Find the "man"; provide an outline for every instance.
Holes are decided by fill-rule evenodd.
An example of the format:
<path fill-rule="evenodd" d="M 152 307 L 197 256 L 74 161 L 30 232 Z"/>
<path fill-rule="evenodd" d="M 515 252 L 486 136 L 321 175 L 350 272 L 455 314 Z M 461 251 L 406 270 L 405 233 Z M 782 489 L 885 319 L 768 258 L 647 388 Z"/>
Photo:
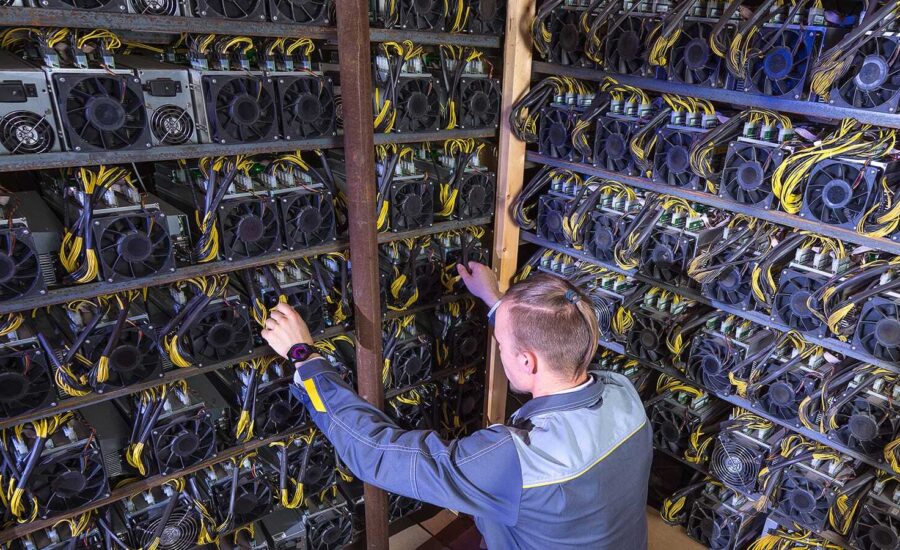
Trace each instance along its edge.
<path fill-rule="evenodd" d="M 277 353 L 296 362 L 295 391 L 306 404 L 316 425 L 332 442 L 342 460 L 358 478 L 386 490 L 474 516 L 489 549 L 585 549 L 628 550 L 647 548 L 645 507 L 652 450 L 651 431 L 639 396 L 624 375 L 586 371 L 598 345 L 597 322 L 590 300 L 565 280 L 541 274 L 514 286 L 502 298 L 493 272 L 484 265 L 472 263 L 457 268 L 470 292 L 488 304 L 503 367 L 513 391 L 532 394 L 533 398 L 513 414 L 508 425 L 495 425 L 453 442 L 443 441 L 435 431 L 404 431 L 384 414 L 357 396 L 329 363 L 313 352 L 311 334 L 297 313 L 283 303 L 273 310 L 262 335 Z"/>

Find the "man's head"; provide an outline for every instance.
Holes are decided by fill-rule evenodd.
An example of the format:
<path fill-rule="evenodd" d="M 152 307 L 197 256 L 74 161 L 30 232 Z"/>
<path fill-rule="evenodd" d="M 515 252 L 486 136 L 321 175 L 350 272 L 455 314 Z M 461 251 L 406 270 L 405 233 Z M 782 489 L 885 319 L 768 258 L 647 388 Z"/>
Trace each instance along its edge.
<path fill-rule="evenodd" d="M 513 391 L 543 395 L 567 387 L 582 380 L 598 346 L 599 332 L 591 301 L 574 286 L 563 279 L 545 274 L 539 274 L 513 286 L 503 298 L 496 313 L 494 335 L 498 343 L 505 372 Z"/>

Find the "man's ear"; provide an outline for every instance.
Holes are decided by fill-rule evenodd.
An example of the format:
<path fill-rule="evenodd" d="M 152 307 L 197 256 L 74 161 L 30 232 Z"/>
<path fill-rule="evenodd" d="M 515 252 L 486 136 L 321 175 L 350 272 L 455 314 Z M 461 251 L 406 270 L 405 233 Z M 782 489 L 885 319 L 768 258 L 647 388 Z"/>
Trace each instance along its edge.
<path fill-rule="evenodd" d="M 534 352 L 526 350 L 519 353 L 519 361 L 523 371 L 523 374 L 529 374 L 533 375 L 537 372 L 538 362 L 538 357 Z"/>

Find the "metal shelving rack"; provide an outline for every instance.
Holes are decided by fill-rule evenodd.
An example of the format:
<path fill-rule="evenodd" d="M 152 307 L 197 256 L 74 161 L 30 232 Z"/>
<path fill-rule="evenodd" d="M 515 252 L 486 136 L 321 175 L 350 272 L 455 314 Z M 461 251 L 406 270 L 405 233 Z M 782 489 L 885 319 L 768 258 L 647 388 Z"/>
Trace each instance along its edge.
<path fill-rule="evenodd" d="M 176 35 L 180 33 L 232 34 L 259 37 L 304 36 L 337 46 L 340 76 L 355 83 L 342 89 L 344 133 L 316 139 L 228 145 L 202 144 L 105 153 L 64 152 L 0 157 L 0 173 L 105 164 L 126 164 L 221 155 L 255 154 L 342 148 L 347 152 L 346 166 L 350 224 L 349 241 L 337 241 L 305 250 L 287 251 L 261 258 L 186 266 L 172 272 L 141 280 L 112 283 L 99 282 L 50 290 L 42 296 L 0 305 L 0 314 L 28 310 L 81 298 L 170 283 L 193 276 L 222 274 L 263 265 L 349 249 L 355 265 L 352 274 L 356 331 L 336 327 L 326 330 L 321 339 L 343 333 L 353 334 L 357 345 L 357 366 L 360 395 L 382 408 L 385 396 L 381 380 L 381 318 L 378 273 L 378 244 L 492 223 L 492 216 L 462 221 L 438 222 L 429 227 L 412 231 L 376 233 L 373 147 L 378 144 L 441 141 L 448 139 L 496 139 L 497 129 L 463 129 L 405 133 L 373 134 L 370 44 L 377 42 L 411 40 L 420 45 L 449 44 L 495 50 L 504 46 L 499 36 L 370 28 L 368 0 L 339 0 L 336 26 L 328 27 L 283 23 L 117 13 L 0 6 L 0 27 L 42 27 L 103 28 L 155 35 Z M 154 476 L 114 490 L 108 497 L 60 516 L 18 525 L 0 532 L 0 543 L 23 536 L 59 521 L 137 494 L 149 488 L 267 445 L 280 437 L 252 441 L 226 450 L 212 459 L 171 476 Z M 132 394 L 148 387 L 200 375 L 237 364 L 238 359 L 201 367 L 168 371 L 158 380 L 103 393 L 62 400 L 52 407 L 0 421 L 1 428 Z M 366 547 L 374 549 L 388 549 L 387 497 L 382 491 L 366 485 Z M 472 365 L 436 371 L 425 383 L 459 373 Z M 414 387 L 388 391 L 388 397 Z M 259 347 L 253 353 L 265 353 L 267 347 Z"/>

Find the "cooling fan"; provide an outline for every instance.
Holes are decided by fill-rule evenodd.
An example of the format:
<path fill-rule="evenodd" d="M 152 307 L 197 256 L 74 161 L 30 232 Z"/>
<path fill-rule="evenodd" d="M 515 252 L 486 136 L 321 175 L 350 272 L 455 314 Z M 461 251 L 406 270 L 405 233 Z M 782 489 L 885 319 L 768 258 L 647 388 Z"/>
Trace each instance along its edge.
<path fill-rule="evenodd" d="M 649 413 L 649 419 L 652 427 L 654 447 L 661 449 L 675 456 L 681 456 L 689 446 L 690 429 L 689 422 L 691 418 L 688 412 L 684 410 L 677 410 L 669 403 L 665 401 L 660 401 L 651 406 Z"/>
<path fill-rule="evenodd" d="M 275 81 L 281 117 L 281 132 L 284 139 L 305 139 L 336 135 L 336 103 L 331 78 L 315 75 L 279 75 Z"/>
<path fill-rule="evenodd" d="M 158 505 L 150 511 L 129 518 L 130 530 L 135 547 L 144 548 L 152 547 L 159 533 L 163 535 L 159 537 L 158 550 L 187 550 L 196 548 L 202 526 L 202 521 L 198 511 L 184 499 L 177 494 L 169 497 L 179 499 L 167 518 L 165 514 L 166 503 Z"/>
<path fill-rule="evenodd" d="M 151 432 L 152 453 L 155 458 L 158 474 L 165 475 L 196 465 L 214 456 L 217 450 L 215 429 L 209 413 L 201 408 L 181 414 L 174 414 L 159 421 Z"/>
<path fill-rule="evenodd" d="M 629 353 L 643 360 L 654 362 L 659 362 L 669 355 L 665 340 L 667 329 L 662 321 L 643 315 L 633 315 L 633 325 L 626 338 L 626 348 Z"/>
<path fill-rule="evenodd" d="M 728 375 L 736 368 L 739 357 L 733 345 L 723 338 L 702 334 L 693 339 L 690 354 L 687 365 L 687 372 L 692 379 L 701 383 L 715 392 L 730 395 L 734 389 Z M 739 378 L 741 373 L 735 373 Z"/>
<path fill-rule="evenodd" d="M 266 16 L 265 9 L 266 5 L 263 0 L 191 0 L 195 2 L 194 13 L 199 17 L 206 17 L 221 18 L 243 20 L 265 20 Z"/>
<path fill-rule="evenodd" d="M 686 263 L 691 256 L 692 245 L 689 239 L 677 233 L 661 230 L 655 230 L 644 245 L 642 249 L 640 265 L 640 270 L 655 280 L 672 282 L 678 279 L 685 273 Z"/>
<path fill-rule="evenodd" d="M 76 446 L 47 455 L 46 451 L 33 470 L 28 483 L 28 491 L 39 503 L 41 517 L 47 517 L 55 514 L 67 512 L 109 495 L 109 486 L 102 456 L 96 442 L 86 446 L 82 443 Z"/>
<path fill-rule="evenodd" d="M 0 350 L 0 415 L 4 418 L 14 417 L 27 412 L 41 409 L 53 405 L 56 397 L 56 389 L 53 383 L 51 373 L 42 352 L 36 349 L 25 349 L 17 350 L 10 347 Z"/>
<path fill-rule="evenodd" d="M 124 0 L 29 0 L 27 4 L 39 7 L 58 9 L 72 9 L 104 12 L 125 13 L 127 7 Z"/>
<path fill-rule="evenodd" d="M 0 117 L 0 145 L 10 154 L 36 154 L 51 151 L 56 143 L 56 132 L 48 118 L 29 111 L 12 111 Z"/>
<path fill-rule="evenodd" d="M 163 16 L 170 16 L 181 15 L 180 8 L 181 3 L 177 0 L 129 0 L 129 11 L 140 14 Z"/>
<path fill-rule="evenodd" d="M 412 265 L 413 279 L 419 296 L 418 303 L 432 303 L 437 301 L 440 297 L 442 292 L 441 273 L 442 266 L 438 255 L 433 250 L 426 250 L 421 252 Z"/>
<path fill-rule="evenodd" d="M 593 64 L 585 55 L 584 50 L 586 36 L 580 24 L 581 11 L 561 9 L 554 9 L 545 20 L 546 33 L 550 38 L 546 61 L 557 64 L 566 65 L 581 65 L 585 66 Z"/>
<path fill-rule="evenodd" d="M 622 217 L 607 213 L 596 212 L 591 215 L 590 225 L 585 235 L 584 248 L 590 255 L 598 260 L 606 262 L 613 261 L 615 246 L 623 234 L 626 224 Z"/>
<path fill-rule="evenodd" d="M 564 219 L 567 213 L 569 206 L 569 200 L 564 198 L 550 195 L 545 195 L 540 197 L 538 207 L 537 232 L 539 237 L 560 244 L 568 244 L 568 238 L 564 230 Z"/>
<path fill-rule="evenodd" d="M 447 3 L 442 0 L 398 0 L 392 3 L 398 15 L 397 21 L 400 28 L 415 30 L 426 30 L 441 31 L 445 30 L 447 11 Z"/>
<path fill-rule="evenodd" d="M 716 301 L 732 306 L 737 306 L 745 310 L 749 308 L 752 300 L 751 281 L 751 270 L 752 266 L 749 262 L 744 264 L 724 268 L 722 272 L 713 279 L 702 284 L 701 291 L 704 295 Z"/>
<path fill-rule="evenodd" d="M 284 242 L 286 247 L 291 250 L 306 248 L 322 244 L 336 239 L 336 221 L 333 195 L 327 191 L 313 192 L 299 191 L 288 195 L 282 195 L 279 202 L 282 224 L 285 236 Z"/>
<path fill-rule="evenodd" d="M 646 67 L 649 42 L 647 35 L 650 29 L 649 20 L 641 17 L 626 17 L 619 26 L 609 32 L 606 38 L 605 65 L 606 70 L 622 74 L 641 76 Z"/>
<path fill-rule="evenodd" d="M 209 304 L 191 323 L 186 335 L 194 362 L 198 366 L 232 359 L 249 354 L 253 346 L 253 335 L 248 315 L 244 306 L 238 303 L 219 302 Z"/>
<path fill-rule="evenodd" d="M 719 433 L 710 460 L 710 471 L 727 486 L 745 493 L 756 493 L 759 474 L 765 463 L 769 451 L 762 446 L 752 444 L 750 440 L 741 437 L 726 430 Z"/>
<path fill-rule="evenodd" d="M 624 175 L 636 175 L 635 163 L 629 149 L 629 144 L 632 138 L 635 126 L 633 122 L 610 117 L 600 117 L 597 122 L 595 130 L 595 138 L 593 152 L 593 165 Z"/>
<path fill-rule="evenodd" d="M 699 22 L 684 22 L 681 34 L 670 52 L 667 70 L 668 79 L 688 84 L 719 88 L 722 84 L 722 73 L 723 59 L 719 57 L 711 50 L 709 41 L 712 30 L 712 24 Z"/>
<path fill-rule="evenodd" d="M 722 508 L 719 503 L 711 499 L 701 498 L 694 502 L 687 523 L 686 530 L 689 535 L 704 546 L 712 550 L 731 550 L 738 547 L 736 545 L 740 528 L 740 522 L 741 516 L 729 513 L 729 510 Z"/>
<path fill-rule="evenodd" d="M 565 160 L 574 160 L 575 150 L 571 137 L 577 118 L 575 111 L 565 107 L 557 107 L 551 106 L 543 108 L 540 113 L 538 142 L 540 154 Z"/>
<path fill-rule="evenodd" d="M 204 74 L 201 80 L 209 135 L 209 139 L 216 143 L 242 143 L 271 141 L 278 138 L 277 104 L 272 80 L 260 74 Z"/>
<path fill-rule="evenodd" d="M 311 334 L 318 334 L 325 330 L 329 323 L 329 318 L 323 290 L 316 284 L 311 284 L 298 285 L 283 289 L 289 305 L 297 311 L 306 323 Z M 273 309 L 277 304 L 277 299 L 269 302 L 267 306 Z"/>
<path fill-rule="evenodd" d="M 492 173 L 484 171 L 470 171 L 465 173 L 459 178 L 455 217 L 463 220 L 477 218 L 490 215 L 494 209 L 495 184 L 496 176 Z"/>
<path fill-rule="evenodd" d="M 462 321 L 458 323 L 451 329 L 449 342 L 450 354 L 450 358 L 448 366 L 462 366 L 469 365 L 484 357 L 485 345 L 485 327 L 480 324 L 470 322 Z"/>
<path fill-rule="evenodd" d="M 136 279 L 175 270 L 173 242 L 169 234 L 165 216 L 160 210 L 149 209 L 142 212 L 98 217 L 92 225 L 102 276 L 107 282 Z"/>
<path fill-rule="evenodd" d="M 807 300 L 822 286 L 823 281 L 815 277 L 789 269 L 782 271 L 773 304 L 773 312 L 785 324 L 802 333 L 822 337 L 826 331 L 825 324 L 812 313 Z"/>
<path fill-rule="evenodd" d="M 264 437 L 282 434 L 302 426 L 307 420 L 306 410 L 304 404 L 296 398 L 291 389 L 291 379 L 280 382 L 275 382 L 259 390 L 256 397 L 254 431 L 257 436 Z"/>
<path fill-rule="evenodd" d="M 151 146 L 151 137 L 139 79 L 128 73 L 78 71 L 72 72 L 53 73 L 52 77 L 57 105 L 69 149 L 80 152 L 146 149 Z"/>
<path fill-rule="evenodd" d="M 189 142 L 194 134 L 195 126 L 193 119 L 189 113 L 179 106 L 173 105 L 163 105 L 152 112 L 150 116 L 150 128 L 153 135 L 160 144 L 169 145 L 182 145 Z"/>
<path fill-rule="evenodd" d="M 306 469 L 301 481 L 307 494 L 316 495 L 320 493 L 325 489 L 334 485 L 336 481 L 336 466 L 335 451 L 323 436 L 319 435 L 314 441 L 310 450 Z M 297 478 L 305 449 L 301 449 L 298 453 L 293 454 L 289 461 L 289 468 L 292 476 Z"/>
<path fill-rule="evenodd" d="M 838 427 L 830 431 L 840 442 L 850 448 L 870 456 L 881 456 L 886 445 L 892 441 L 900 426 L 900 421 L 897 417 L 889 401 L 863 395 L 859 395 L 843 403 L 837 411 L 834 420 Z"/>
<path fill-rule="evenodd" d="M 854 345 L 863 350 L 874 358 L 895 363 L 900 362 L 900 307 L 897 303 L 879 296 L 875 296 L 863 304 L 857 325 L 854 340 Z"/>
<path fill-rule="evenodd" d="M 771 178 L 783 159 L 784 153 L 778 148 L 759 145 L 740 141 L 730 142 L 721 178 L 720 195 L 743 204 L 769 209 L 774 206 L 774 196 L 771 185 Z"/>
<path fill-rule="evenodd" d="M 393 399 L 387 414 L 395 421 L 395 423 L 403 429 L 412 430 L 435 430 L 434 409 L 424 404 L 415 404 L 403 403 Z"/>
<path fill-rule="evenodd" d="M 280 251 L 282 243 L 280 221 L 274 200 L 266 198 L 248 198 L 224 201 L 217 213 L 221 246 L 220 255 L 230 261 L 255 257 Z"/>
<path fill-rule="evenodd" d="M 162 365 L 161 356 L 157 348 L 156 335 L 146 322 L 129 320 L 120 330 L 115 342 L 108 355 L 108 377 L 104 385 L 119 388 L 161 376 Z M 81 353 L 93 364 L 97 364 L 111 338 L 115 328 L 114 324 L 109 324 L 92 332 L 81 348 Z"/>
<path fill-rule="evenodd" d="M 490 128 L 497 127 L 499 122 L 501 96 L 500 83 L 492 78 L 470 78 L 462 77 L 460 81 L 458 90 L 460 115 L 458 124 L 460 128 Z"/>
<path fill-rule="evenodd" d="M 430 377 L 433 367 L 433 358 L 431 341 L 427 339 L 423 340 L 415 339 L 407 342 L 398 343 L 390 354 L 391 384 L 392 388 L 401 388 L 417 383 Z"/>
<path fill-rule="evenodd" d="M 809 477 L 817 474 L 804 475 L 791 467 L 787 468 L 783 473 L 776 503 L 776 509 L 790 520 L 817 531 L 825 529 L 828 522 L 829 511 L 835 499 L 835 494 L 824 486 L 824 477 L 821 481 Z"/>
<path fill-rule="evenodd" d="M 690 163 L 690 150 L 698 134 L 699 133 L 669 128 L 664 128 L 657 131 L 658 139 L 653 158 L 653 181 L 685 189 L 696 189 L 700 183 L 700 177 L 693 172 Z"/>
<path fill-rule="evenodd" d="M 770 381 L 754 386 L 756 389 L 751 399 L 755 406 L 772 416 L 784 421 L 796 423 L 799 417 L 799 407 L 802 401 L 815 390 L 814 383 L 811 379 L 806 378 L 801 371 L 792 368 Z M 778 363 L 774 363 L 770 368 L 777 369 L 782 366 Z M 761 378 L 766 379 L 768 374 L 764 373 Z"/>
<path fill-rule="evenodd" d="M 429 179 L 405 179 L 401 180 L 395 179 L 391 184 L 389 192 L 389 221 L 392 232 L 420 228 L 432 225 L 434 216 L 434 182 Z"/>
<path fill-rule="evenodd" d="M 26 227 L 15 226 L 13 227 L 0 229 L 0 301 L 4 301 L 46 293 L 46 282 L 38 252 L 33 237 Z"/>
<path fill-rule="evenodd" d="M 412 498 L 390 493 L 389 498 L 389 517 L 392 522 L 409 515 L 419 510 L 422 506 L 422 502 Z"/>
<path fill-rule="evenodd" d="M 832 89 L 829 98 L 831 104 L 844 107 L 859 108 L 882 112 L 896 112 L 900 101 L 900 39 L 896 35 L 870 37 L 855 52 L 850 68 Z"/>
<path fill-rule="evenodd" d="M 349 512 L 340 508 L 334 508 L 312 516 L 307 519 L 307 550 L 337 550 L 343 548 L 351 542 L 353 533 L 353 523 Z"/>
<path fill-rule="evenodd" d="M 469 0 L 468 4 L 472 10 L 469 16 L 468 25 L 469 32 L 477 34 L 491 34 L 496 35 L 501 34 L 505 31 L 506 0 Z"/>
<path fill-rule="evenodd" d="M 242 526 L 260 519 L 270 513 L 274 507 L 275 498 L 273 488 L 266 478 L 262 476 L 250 476 L 250 472 L 242 471 L 238 479 L 236 488 L 234 488 L 234 499 L 232 525 L 236 526 Z M 230 507 L 232 488 L 232 477 L 228 475 L 228 482 L 216 484 L 213 495 L 220 521 L 224 521 Z"/>
<path fill-rule="evenodd" d="M 811 171 L 804 193 L 801 216 L 809 217 L 824 223 L 855 230 L 859 222 L 864 218 L 874 205 L 880 201 L 881 189 L 878 180 L 879 169 L 865 165 L 833 160 L 825 160 L 818 163 Z"/>
<path fill-rule="evenodd" d="M 850 535 L 850 540 L 854 547 L 863 550 L 879 550 L 900 548 L 900 519 L 897 515 L 896 507 L 892 501 L 881 502 L 869 497 L 862 505 Z"/>
<path fill-rule="evenodd" d="M 396 97 L 397 118 L 394 127 L 397 131 L 406 131 L 410 132 L 438 130 L 440 125 L 441 107 L 441 100 L 437 80 L 431 78 L 415 77 L 413 78 L 401 78 L 395 93 Z"/>
<path fill-rule="evenodd" d="M 293 22 L 303 24 L 313 24 L 327 26 L 331 20 L 331 15 L 334 5 L 332 0 L 269 0 L 269 11 L 272 21 L 278 21 L 282 17 Z"/>
<path fill-rule="evenodd" d="M 762 56 L 751 61 L 749 69 L 749 79 L 745 84 L 745 91 L 773 97 L 800 99 L 804 93 L 804 89 L 814 58 L 815 50 L 820 42 L 820 33 L 789 28 L 784 30 L 779 27 L 763 28 L 755 38 L 752 48 L 768 47 Z"/>

